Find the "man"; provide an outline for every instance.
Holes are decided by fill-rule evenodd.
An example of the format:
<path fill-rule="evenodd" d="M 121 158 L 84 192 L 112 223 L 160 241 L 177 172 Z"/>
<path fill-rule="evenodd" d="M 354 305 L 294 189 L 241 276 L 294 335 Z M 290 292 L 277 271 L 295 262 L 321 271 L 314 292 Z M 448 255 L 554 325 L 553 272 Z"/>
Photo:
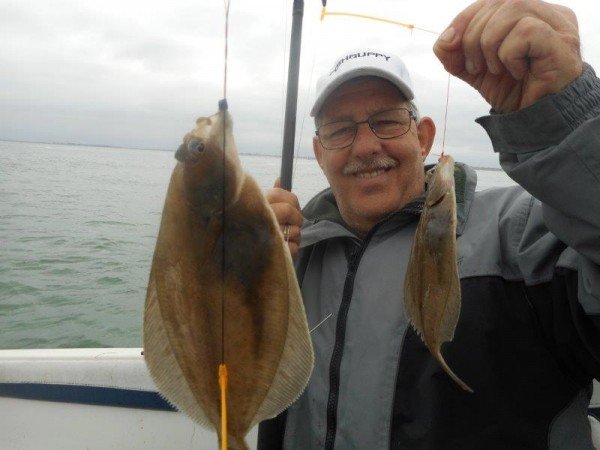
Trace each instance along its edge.
<path fill-rule="evenodd" d="M 402 288 L 410 247 L 425 195 L 423 162 L 431 148 L 436 128 L 428 117 L 418 118 L 408 74 L 400 60 L 386 52 L 358 51 L 338 59 L 318 83 L 318 93 L 312 113 L 317 121 L 314 153 L 332 188 L 316 196 L 300 213 L 296 196 L 275 187 L 267 197 L 291 244 L 309 323 L 316 324 L 332 314 L 312 335 L 316 363 L 306 391 L 285 413 L 261 425 L 258 449 L 593 449 L 587 413 L 593 378 L 600 378 L 600 117 L 600 81 L 580 57 L 576 18 L 569 9 L 537 1 L 479 0 L 457 16 L 433 48 L 446 69 L 478 90 L 492 107 L 492 114 L 477 120 L 487 131 L 504 170 L 521 186 L 475 193 L 475 171 L 462 164 L 456 165 L 458 267 L 461 279 L 462 309 L 454 340 L 442 348 L 450 368 L 475 391 L 465 392 L 446 375 L 407 322 L 403 310 Z"/>

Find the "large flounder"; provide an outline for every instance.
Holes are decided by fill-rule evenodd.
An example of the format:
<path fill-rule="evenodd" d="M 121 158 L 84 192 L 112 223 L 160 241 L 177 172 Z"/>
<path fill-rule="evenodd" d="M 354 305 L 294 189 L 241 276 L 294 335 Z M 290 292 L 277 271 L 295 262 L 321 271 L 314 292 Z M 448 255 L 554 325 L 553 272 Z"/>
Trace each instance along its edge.
<path fill-rule="evenodd" d="M 426 175 L 428 188 L 422 213 L 415 234 L 405 280 L 405 307 L 410 321 L 440 365 L 455 382 L 466 391 L 473 392 L 448 366 L 441 353 L 441 344 L 452 340 L 459 319 L 461 304 L 460 284 L 456 260 L 456 201 L 454 179 L 454 160 L 450 155 L 446 155 L 441 157 L 436 167 Z"/>
<path fill-rule="evenodd" d="M 210 117 L 198 119 L 196 128 L 185 136 L 183 143 L 176 153 L 178 162 L 171 177 L 151 269 L 144 316 L 144 354 L 152 377 L 162 394 L 180 410 L 188 414 L 198 423 L 220 431 L 220 396 L 218 376 L 222 355 L 222 325 L 224 321 L 224 355 L 229 375 L 228 390 L 228 444 L 232 449 L 247 449 L 244 438 L 251 427 L 283 410 L 299 396 L 308 381 L 313 366 L 313 353 L 303 305 L 291 258 L 274 215 L 254 180 L 243 172 L 233 139 L 231 118 L 225 110 Z M 222 270 L 223 254 L 225 263 L 224 284 Z M 222 314 L 222 298 L 225 312 L 224 320 Z"/>

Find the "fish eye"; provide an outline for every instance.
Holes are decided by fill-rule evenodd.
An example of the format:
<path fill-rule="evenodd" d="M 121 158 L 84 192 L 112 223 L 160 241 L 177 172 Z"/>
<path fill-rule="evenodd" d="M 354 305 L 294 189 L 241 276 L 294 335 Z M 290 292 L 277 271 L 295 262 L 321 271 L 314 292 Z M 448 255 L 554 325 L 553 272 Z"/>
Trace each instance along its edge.
<path fill-rule="evenodd" d="M 188 143 L 188 150 L 191 152 L 195 152 L 200 153 L 204 151 L 205 147 L 204 143 L 197 139 L 191 139 Z"/>

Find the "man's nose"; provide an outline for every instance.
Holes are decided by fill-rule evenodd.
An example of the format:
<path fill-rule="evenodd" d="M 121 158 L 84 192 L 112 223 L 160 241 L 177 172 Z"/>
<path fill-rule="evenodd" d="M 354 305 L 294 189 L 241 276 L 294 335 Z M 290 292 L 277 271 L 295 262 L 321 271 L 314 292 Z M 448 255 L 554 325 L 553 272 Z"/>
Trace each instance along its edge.
<path fill-rule="evenodd" d="M 372 131 L 367 123 L 362 123 L 357 126 L 356 136 L 351 150 L 353 155 L 358 156 L 363 156 L 367 157 L 371 155 L 379 153 L 382 149 L 380 140 Z"/>

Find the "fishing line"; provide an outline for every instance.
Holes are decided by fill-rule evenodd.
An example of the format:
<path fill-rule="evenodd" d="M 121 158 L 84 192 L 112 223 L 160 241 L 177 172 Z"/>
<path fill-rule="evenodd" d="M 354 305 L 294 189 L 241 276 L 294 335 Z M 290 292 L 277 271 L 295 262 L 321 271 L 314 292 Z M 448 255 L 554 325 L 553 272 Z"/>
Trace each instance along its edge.
<path fill-rule="evenodd" d="M 451 77 L 450 73 L 448 73 L 448 77 L 446 95 L 446 101 L 444 119 L 443 137 L 442 146 L 441 156 L 444 156 L 445 150 L 446 137 L 447 125 L 447 121 L 449 101 L 450 85 Z M 452 54 L 450 54 L 450 56 L 451 62 L 452 60 Z M 451 63 L 452 66 L 452 62 Z"/>
<path fill-rule="evenodd" d="M 227 67 L 228 61 L 228 38 L 229 16 L 229 10 L 230 0 L 224 0 L 225 12 L 225 36 L 224 59 L 224 71 L 223 94 L 223 99 L 226 99 L 227 89 L 227 73 L 228 65 Z"/>
<path fill-rule="evenodd" d="M 332 317 L 332 313 L 330 313 L 316 325 L 309 330 L 309 334 L 311 334 L 318 328 L 326 321 L 331 317 Z"/>
<path fill-rule="evenodd" d="M 439 35 L 440 33 L 430 30 L 424 28 L 418 27 L 413 24 L 401 22 L 383 18 L 367 15 L 354 13 L 344 12 L 328 12 L 324 6 L 321 15 L 321 20 L 323 20 L 325 16 L 337 16 L 348 17 L 371 20 L 401 26 L 413 30 L 413 29 L 425 32 L 436 35 Z"/>
<path fill-rule="evenodd" d="M 228 374 L 227 367 L 225 363 L 225 287 L 226 229 L 226 184 L 227 180 L 226 173 L 226 145 L 227 111 L 228 107 L 227 102 L 228 45 L 229 17 L 229 12 L 230 0 L 224 0 L 225 12 L 225 36 L 224 59 L 223 99 L 219 103 L 219 112 L 221 116 L 223 158 L 222 159 L 222 223 L 221 268 L 221 276 L 222 280 L 221 301 L 221 361 L 218 372 L 218 380 L 220 389 L 221 411 L 221 450 L 228 450 L 227 416 L 227 398 L 226 394 L 228 379 Z"/>

